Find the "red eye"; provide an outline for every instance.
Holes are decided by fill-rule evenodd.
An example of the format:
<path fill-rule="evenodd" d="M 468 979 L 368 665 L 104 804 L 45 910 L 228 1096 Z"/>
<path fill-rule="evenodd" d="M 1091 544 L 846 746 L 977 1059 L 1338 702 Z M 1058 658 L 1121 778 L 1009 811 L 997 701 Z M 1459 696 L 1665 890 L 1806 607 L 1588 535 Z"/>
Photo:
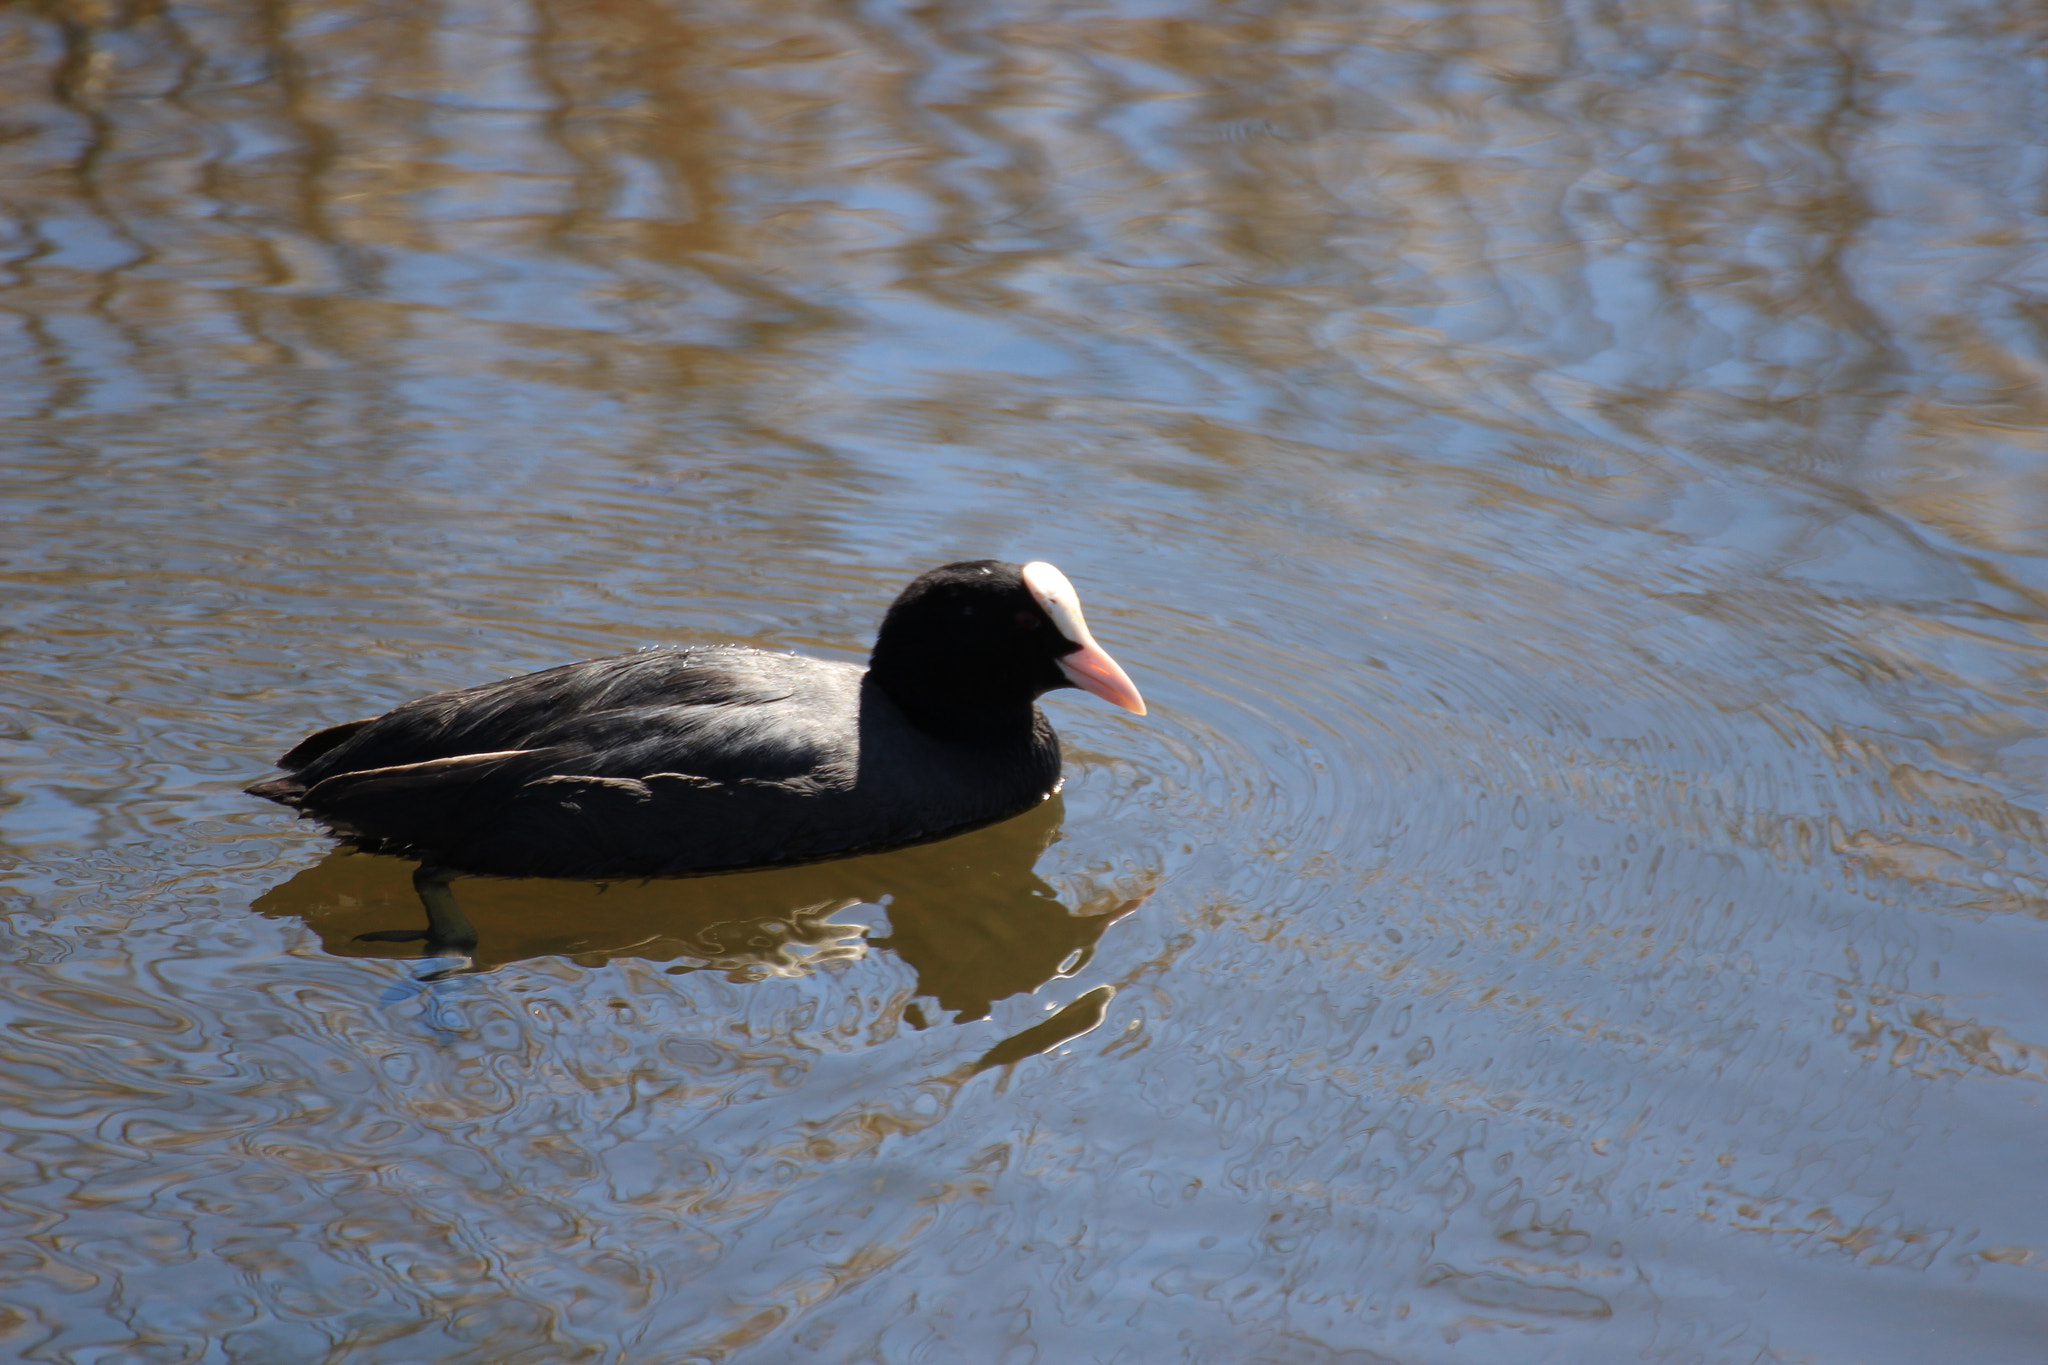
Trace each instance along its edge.
<path fill-rule="evenodd" d="M 1016 613 L 1015 622 L 1018 628 L 1028 630 L 1037 628 L 1040 624 L 1042 619 L 1036 613 L 1026 610 L 1021 610 Z"/>

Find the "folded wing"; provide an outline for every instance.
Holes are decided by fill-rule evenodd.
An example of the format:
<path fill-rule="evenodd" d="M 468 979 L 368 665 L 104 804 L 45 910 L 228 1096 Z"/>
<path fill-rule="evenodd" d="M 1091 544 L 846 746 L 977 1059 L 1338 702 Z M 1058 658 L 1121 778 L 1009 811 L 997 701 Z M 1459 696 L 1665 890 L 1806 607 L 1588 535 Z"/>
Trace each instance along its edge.
<path fill-rule="evenodd" d="M 421 699 L 372 721 L 332 727 L 299 744 L 281 763 L 298 771 L 249 790 L 292 805 L 369 849 L 434 856 L 452 866 L 486 868 L 508 875 L 621 876 L 779 860 L 803 833 L 803 805 L 790 798 L 850 784 L 857 755 L 844 750 L 849 728 L 828 723 L 840 701 L 835 673 L 777 666 L 784 656 L 724 649 L 646 651 Z"/>

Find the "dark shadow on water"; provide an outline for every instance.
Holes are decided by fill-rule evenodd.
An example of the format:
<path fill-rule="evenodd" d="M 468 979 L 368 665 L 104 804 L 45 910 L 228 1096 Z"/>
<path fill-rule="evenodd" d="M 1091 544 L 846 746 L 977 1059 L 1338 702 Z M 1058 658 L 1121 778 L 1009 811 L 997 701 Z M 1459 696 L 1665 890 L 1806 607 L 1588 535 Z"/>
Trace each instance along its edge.
<path fill-rule="evenodd" d="M 804 973 L 827 961 L 862 957 L 872 946 L 896 953 L 917 972 L 918 993 L 964 1021 L 985 1017 L 995 1001 L 1030 991 L 1085 964 L 1104 930 L 1138 903 L 1107 890 L 1070 908 L 1033 868 L 1058 833 L 1063 811 L 1057 796 L 1024 816 L 934 844 L 806 866 L 727 875 L 604 884 L 542 879 L 461 878 L 454 889 L 480 938 L 473 965 L 481 971 L 530 958 L 556 955 L 592 967 L 621 956 L 678 964 L 671 971 L 720 970 L 741 979 Z M 326 952 L 349 957 L 397 958 L 418 956 L 409 945 L 358 942 L 358 934 L 417 925 L 422 915 L 409 860 L 337 850 L 254 901 L 259 914 L 302 920 L 319 935 Z M 889 933 L 871 936 L 869 926 L 886 915 Z"/>

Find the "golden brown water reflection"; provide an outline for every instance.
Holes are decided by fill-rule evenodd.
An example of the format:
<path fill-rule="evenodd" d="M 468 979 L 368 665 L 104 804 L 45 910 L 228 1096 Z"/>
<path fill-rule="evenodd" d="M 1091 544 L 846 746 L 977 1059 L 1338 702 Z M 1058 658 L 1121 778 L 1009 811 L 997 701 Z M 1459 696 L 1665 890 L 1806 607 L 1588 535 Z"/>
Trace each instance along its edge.
<path fill-rule="evenodd" d="M 1098 895 L 1092 903 L 1069 908 L 1032 867 L 1058 829 L 1063 805 L 1057 797 L 1024 817 L 937 844 L 819 864 L 745 874 L 604 884 L 465 878 L 460 883 L 460 902 L 482 939 L 466 966 L 483 971 L 534 957 L 560 956 L 590 967 L 620 956 L 682 964 L 671 971 L 721 969 L 737 980 L 804 974 L 827 964 L 862 958 L 869 945 L 891 950 L 916 972 L 915 999 L 902 1006 L 915 1027 L 927 1026 L 920 1000 L 929 1000 L 961 1021 L 984 1019 L 995 1001 L 1030 992 L 1086 966 L 1106 928 L 1141 904 L 1141 896 Z M 423 922 L 410 862 L 338 849 L 253 902 L 260 913 L 300 919 L 317 933 L 326 952 L 358 957 L 413 957 L 419 950 L 361 937 Z M 887 917 L 886 935 L 839 915 L 864 904 Z"/>
<path fill-rule="evenodd" d="M 2021 3 L 1243 4 L 196 3 L 48 0 L 0 11 L 0 498 L 5 688 L 0 1354 L 59 1362 L 1483 1362 L 2039 1362 L 2048 1330 L 2047 856 L 2048 268 L 2043 11 Z M 856 658 L 888 597 L 921 566 L 982 554 L 1057 561 L 1156 709 L 1146 722 L 1056 697 L 1071 762 L 1064 814 L 841 867 L 634 887 L 475 883 L 487 972 L 430 983 L 352 935 L 412 922 L 403 864 L 348 856 L 238 790 L 300 733 L 432 690 L 658 641 L 735 639 Z"/>

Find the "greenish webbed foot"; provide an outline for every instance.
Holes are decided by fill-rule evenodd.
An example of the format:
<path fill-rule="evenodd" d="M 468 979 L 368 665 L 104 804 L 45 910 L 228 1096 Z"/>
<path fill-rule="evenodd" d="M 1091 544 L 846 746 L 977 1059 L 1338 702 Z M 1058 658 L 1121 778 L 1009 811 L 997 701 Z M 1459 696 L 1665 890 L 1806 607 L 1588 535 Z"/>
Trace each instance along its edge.
<path fill-rule="evenodd" d="M 449 884 L 457 874 L 452 870 L 424 863 L 414 873 L 413 881 L 429 922 L 426 929 L 374 931 L 355 936 L 358 942 L 425 942 L 427 956 L 472 955 L 478 943 L 476 931 L 459 908 Z"/>

